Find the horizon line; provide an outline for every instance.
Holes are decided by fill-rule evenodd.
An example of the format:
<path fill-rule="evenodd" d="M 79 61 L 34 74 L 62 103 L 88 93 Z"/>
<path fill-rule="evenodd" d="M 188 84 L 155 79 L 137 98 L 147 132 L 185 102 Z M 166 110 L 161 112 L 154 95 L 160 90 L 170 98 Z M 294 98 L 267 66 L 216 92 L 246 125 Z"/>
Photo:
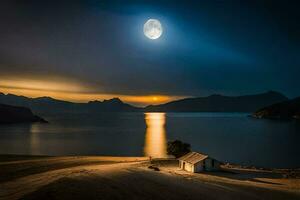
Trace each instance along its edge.
<path fill-rule="evenodd" d="M 71 103 L 86 104 L 90 102 L 97 101 L 103 102 L 106 101 L 114 99 L 118 99 L 124 103 L 125 103 L 138 108 L 144 108 L 150 106 L 166 104 L 172 102 L 187 99 L 201 98 L 205 98 L 216 95 L 227 97 L 234 97 L 249 96 L 263 94 L 273 92 L 280 94 L 284 96 L 289 99 L 286 95 L 280 92 L 273 90 L 268 90 L 264 92 L 263 92 L 242 95 L 226 95 L 219 93 L 213 93 L 209 95 L 201 96 L 182 96 L 182 98 L 179 98 L 161 103 L 157 102 L 157 104 L 146 104 L 142 105 L 142 104 L 139 105 L 125 100 L 121 97 L 119 97 L 123 95 L 115 95 L 117 96 L 111 95 L 114 97 L 99 99 L 92 99 L 85 101 L 75 101 L 58 98 L 56 98 L 50 95 L 49 96 L 45 95 L 32 97 L 30 96 L 24 95 L 20 95 L 13 93 L 0 91 L 0 95 L 11 95 L 28 98 L 33 99 L 45 98 L 49 98 L 57 101 L 61 101 Z M 160 95 L 147 95 L 151 98 L 155 97 Z"/>

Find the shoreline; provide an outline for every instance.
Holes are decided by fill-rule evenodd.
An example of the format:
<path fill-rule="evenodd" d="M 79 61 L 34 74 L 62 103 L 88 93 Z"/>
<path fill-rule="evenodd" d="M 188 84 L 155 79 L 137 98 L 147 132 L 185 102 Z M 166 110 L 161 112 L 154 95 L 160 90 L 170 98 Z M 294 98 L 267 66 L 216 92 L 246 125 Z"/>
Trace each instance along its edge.
<path fill-rule="evenodd" d="M 273 199 L 300 199 L 300 170 L 294 170 L 295 176 L 286 176 L 288 173 L 282 170 L 266 170 L 246 168 L 241 168 L 235 165 L 222 165 L 220 171 L 214 172 L 189 173 L 178 168 L 178 161 L 175 159 L 154 159 L 150 161 L 148 157 L 123 157 L 101 156 L 37 156 L 15 155 L 0 155 L 0 199 L 42 199 L 46 200 L 51 199 L 172 199 L 176 200 L 189 199 Z"/>
<path fill-rule="evenodd" d="M 101 156 L 37 156 L 15 155 L 0 155 L 0 199 L 31 199 L 121 199 L 199 199 L 199 197 L 206 199 L 294 199 L 300 199 L 300 170 L 294 170 L 295 176 L 284 176 L 289 173 L 282 170 L 267 170 L 244 168 L 234 165 L 223 165 L 220 171 L 214 172 L 189 173 L 178 168 L 178 161 L 175 159 L 154 159 L 150 161 L 148 157 L 123 157 Z"/>
<path fill-rule="evenodd" d="M 149 161 L 149 157 L 143 156 L 124 156 L 112 155 L 114 156 L 108 155 L 38 155 L 18 154 L 0 154 L 0 163 L 4 161 L 12 161 L 18 159 L 30 159 L 47 158 L 68 157 L 100 157 L 105 158 L 103 157 L 112 158 L 147 158 Z M 252 165 L 245 165 L 234 163 L 220 161 L 222 166 L 226 166 L 228 168 L 235 169 L 233 168 L 243 169 L 247 169 L 252 170 L 250 169 L 261 170 L 270 171 L 274 170 L 285 171 L 285 170 L 300 171 L 300 165 L 299 167 L 291 168 L 286 168 L 268 167 L 264 167 Z M 153 158 L 151 159 L 158 160 L 171 160 L 176 158 Z"/>

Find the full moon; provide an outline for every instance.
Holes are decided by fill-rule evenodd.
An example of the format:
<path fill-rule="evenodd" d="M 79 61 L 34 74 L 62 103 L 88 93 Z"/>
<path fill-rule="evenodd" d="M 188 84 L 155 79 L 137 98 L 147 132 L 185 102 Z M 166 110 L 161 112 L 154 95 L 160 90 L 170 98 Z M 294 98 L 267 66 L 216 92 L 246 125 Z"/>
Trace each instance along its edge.
<path fill-rule="evenodd" d="M 163 29 L 161 24 L 159 20 L 155 19 L 149 19 L 149 21 L 148 19 L 144 25 L 144 32 L 145 36 L 152 40 L 157 39 L 162 35 Z"/>

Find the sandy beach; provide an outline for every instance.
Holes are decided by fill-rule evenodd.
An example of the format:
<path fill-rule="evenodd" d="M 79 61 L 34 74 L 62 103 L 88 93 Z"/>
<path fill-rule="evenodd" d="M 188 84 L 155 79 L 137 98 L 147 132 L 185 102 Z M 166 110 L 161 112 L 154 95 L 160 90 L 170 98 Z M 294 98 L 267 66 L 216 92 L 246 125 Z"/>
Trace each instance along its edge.
<path fill-rule="evenodd" d="M 299 170 L 274 170 L 242 168 L 237 166 L 227 165 L 223 166 L 221 172 L 209 172 L 193 174 L 180 170 L 177 161 L 172 159 L 164 160 L 154 160 L 150 162 L 147 157 L 120 157 L 86 156 L 49 157 L 45 156 L 25 156 L 3 155 L 0 158 L 0 199 L 41 199 L 45 200 L 50 199 L 181 199 L 266 199 L 300 199 L 300 187 Z M 159 171 L 147 168 L 153 166 L 157 167 Z"/>

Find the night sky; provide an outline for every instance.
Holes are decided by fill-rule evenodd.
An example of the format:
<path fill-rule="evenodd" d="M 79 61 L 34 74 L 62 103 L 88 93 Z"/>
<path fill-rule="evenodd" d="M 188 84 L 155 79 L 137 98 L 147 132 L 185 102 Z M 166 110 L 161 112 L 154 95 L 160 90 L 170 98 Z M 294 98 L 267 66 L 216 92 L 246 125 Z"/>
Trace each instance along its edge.
<path fill-rule="evenodd" d="M 137 104 L 154 104 L 188 96 L 202 96 L 218 93 L 229 95 L 239 95 L 263 92 L 269 90 L 276 90 L 292 98 L 300 95 L 300 1 L 266 1 L 260 0 L 238 1 L 231 0 L 183 1 L 107 1 L 29 1 L 0 0 L 0 91 L 29 96 L 50 96 L 61 99 L 76 101 L 84 101 L 107 98 L 118 96 L 127 102 Z M 143 33 L 143 25 L 150 18 L 159 19 L 165 31 L 158 40 L 149 40 Z"/>

